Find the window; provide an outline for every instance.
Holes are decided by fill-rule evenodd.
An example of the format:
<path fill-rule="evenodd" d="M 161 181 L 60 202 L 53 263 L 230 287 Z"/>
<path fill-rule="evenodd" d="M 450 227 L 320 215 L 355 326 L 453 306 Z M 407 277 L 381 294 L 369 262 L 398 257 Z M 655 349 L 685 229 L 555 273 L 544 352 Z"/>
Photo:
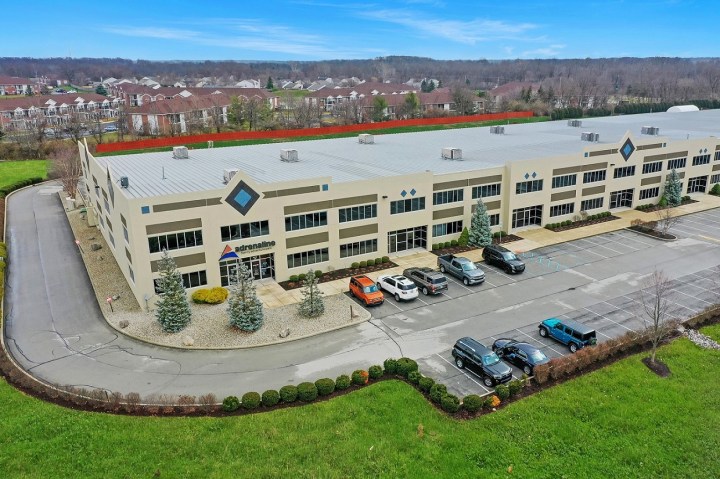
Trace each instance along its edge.
<path fill-rule="evenodd" d="M 450 203 L 460 202 L 463 201 L 463 189 L 455 189 L 457 190 L 452 190 L 437 192 L 433 193 L 433 205 L 440 205 Z"/>
<path fill-rule="evenodd" d="M 488 197 L 499 196 L 501 193 L 501 183 L 495 183 L 493 184 L 489 184 L 478 186 L 472 188 L 472 199 L 483 198 Z"/>
<path fill-rule="evenodd" d="M 123 235 L 125 240 L 128 245 L 129 243 L 129 236 L 127 228 L 125 224 L 122 225 L 123 229 Z"/>
<path fill-rule="evenodd" d="M 129 275 L 133 283 L 135 283 L 134 271 L 130 265 L 128 265 L 128 269 Z"/>
<path fill-rule="evenodd" d="M 452 234 L 461 233 L 463 228 L 463 224 L 462 220 L 441 224 L 433 225 L 432 233 L 433 237 L 443 236 Z"/>
<path fill-rule="evenodd" d="M 570 214 L 574 212 L 574 201 L 573 203 L 569 203 L 557 205 L 550 206 L 550 217 L 560 216 L 563 215 Z"/>
<path fill-rule="evenodd" d="M 141 213 L 144 214 L 148 214 L 150 213 L 150 209 L 149 206 L 141 206 Z"/>
<path fill-rule="evenodd" d="M 390 207 L 390 214 L 397 214 L 421 210 L 425 210 L 425 197 L 418 198 L 408 199 L 404 200 L 392 201 Z"/>
<path fill-rule="evenodd" d="M 694 156 L 692 160 L 692 166 L 696 166 L 710 163 L 710 159 L 711 155 L 709 154 L 706 154 L 702 155 Z"/>
<path fill-rule="evenodd" d="M 105 226 L 105 224 L 104 219 L 102 215 L 98 215 L 98 218 L 100 226 L 104 228 Z"/>
<path fill-rule="evenodd" d="M 287 255 L 288 268 L 294 268 L 317 263 L 329 261 L 329 257 L 328 248 L 318 249 L 304 252 L 291 254 Z"/>
<path fill-rule="evenodd" d="M 635 166 L 633 166 L 635 165 L 617 168 L 614 169 L 614 179 L 632 176 L 636 175 L 635 174 Z"/>
<path fill-rule="evenodd" d="M 115 242 L 113 234 L 109 231 L 108 232 L 109 237 L 110 241 L 110 242 L 113 248 L 115 248 Z"/>
<path fill-rule="evenodd" d="M 512 214 L 512 221 L 511 228 L 517 228 L 532 225 L 541 225 L 542 221 L 542 217 L 543 205 L 537 205 L 531 207 L 515 209 Z"/>
<path fill-rule="evenodd" d="M 181 274 L 182 281 L 184 289 L 202 286 L 207 285 L 207 281 L 206 270 L 201 270 L 201 271 L 186 273 Z M 154 289 L 156 294 L 164 294 L 160 286 L 160 278 L 152 280 L 154 281 Z"/>
<path fill-rule="evenodd" d="M 249 238 L 259 236 L 269 235 L 269 224 L 267 219 L 262 221 L 259 221 L 221 227 L 221 235 L 222 241 L 228 241 Z"/>
<path fill-rule="evenodd" d="M 603 196 L 598 198 L 595 198 L 581 201 L 581 211 L 587 211 L 595 209 L 602 208 L 603 206 L 604 200 Z"/>
<path fill-rule="evenodd" d="M 711 184 L 715 184 L 720 183 L 720 174 L 715 174 L 711 176 L 710 182 Z"/>
<path fill-rule="evenodd" d="M 673 159 L 668 161 L 668 170 L 684 168 L 686 167 L 686 164 L 687 158 L 680 158 L 676 159 Z"/>
<path fill-rule="evenodd" d="M 644 163 L 642 173 L 645 174 L 658 172 L 662 171 L 662 161 L 655 161 L 657 162 Z"/>
<path fill-rule="evenodd" d="M 361 255 L 376 252 L 378 247 L 377 244 L 377 239 L 372 239 L 370 240 L 362 241 L 340 245 L 340 257 L 343 258 L 351 256 Z"/>
<path fill-rule="evenodd" d="M 585 172 L 583 176 L 583 183 L 588 183 L 604 181 L 606 180 L 606 170 L 594 170 L 596 171 Z"/>
<path fill-rule="evenodd" d="M 632 203 L 633 199 L 634 189 L 627 189 L 625 190 L 611 192 L 610 197 L 610 209 L 622 207 L 632 207 Z"/>
<path fill-rule="evenodd" d="M 516 194 L 520 194 L 539 191 L 543 190 L 543 180 L 533 180 L 529 181 L 521 182 L 516 183 Z"/>
<path fill-rule="evenodd" d="M 202 230 L 194 230 L 184 232 L 172 233 L 149 237 L 148 240 L 150 253 L 156 253 L 161 252 L 164 250 L 172 250 L 198 246 L 203 245 Z"/>
<path fill-rule="evenodd" d="M 499 225 L 500 221 L 500 215 L 498 214 L 490 214 L 492 215 L 488 215 L 490 222 L 490 227 Z"/>
<path fill-rule="evenodd" d="M 640 199 L 641 200 L 658 197 L 659 195 L 659 187 L 655 187 L 651 188 L 640 190 L 639 200 Z"/>
<path fill-rule="evenodd" d="M 340 223 L 368 219 L 377 217 L 377 204 L 370 204 L 366 205 L 338 209 Z"/>
<path fill-rule="evenodd" d="M 702 176 L 700 177 L 690 178 L 688 182 L 688 186 L 687 193 L 704 193 L 707 188 L 707 182 L 708 176 Z"/>
<path fill-rule="evenodd" d="M 327 226 L 327 211 L 318 212 L 285 217 L 285 231 L 293 231 L 323 226 Z"/>
<path fill-rule="evenodd" d="M 577 175 L 575 174 L 569 174 L 571 175 L 556 176 L 552 178 L 552 188 L 558 188 L 576 185 Z"/>
<path fill-rule="evenodd" d="M 714 155 L 714 161 L 720 161 L 720 151 L 716 151 Z"/>
<path fill-rule="evenodd" d="M 110 211 L 110 206 L 108 202 L 107 198 L 104 198 L 103 200 L 105 208 L 105 211 Z"/>

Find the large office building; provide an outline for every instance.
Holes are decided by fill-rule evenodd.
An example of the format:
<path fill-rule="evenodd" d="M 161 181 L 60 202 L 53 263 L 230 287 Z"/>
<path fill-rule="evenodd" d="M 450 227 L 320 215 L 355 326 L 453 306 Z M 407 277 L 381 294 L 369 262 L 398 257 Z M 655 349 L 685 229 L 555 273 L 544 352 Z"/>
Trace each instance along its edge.
<path fill-rule="evenodd" d="M 88 219 L 95 220 L 141 306 L 153 299 L 161 251 L 166 250 L 174 257 L 187 288 L 226 285 L 239 262 L 245 263 L 256 279 L 285 280 L 310 269 L 326 271 L 350 266 L 354 262 L 432 248 L 432 244 L 456 239 L 469 222 L 478 198 L 483 198 L 495 231 L 515 232 L 573 218 L 581 212 L 617 211 L 660 200 L 666 175 L 674 168 L 683 180 L 683 194 L 706 194 L 720 179 L 720 110 L 674 112 L 398 134 L 189 150 L 178 146 L 163 152 L 93 157 L 83 143 L 79 144 L 86 186 L 83 194 L 92 206 Z"/>

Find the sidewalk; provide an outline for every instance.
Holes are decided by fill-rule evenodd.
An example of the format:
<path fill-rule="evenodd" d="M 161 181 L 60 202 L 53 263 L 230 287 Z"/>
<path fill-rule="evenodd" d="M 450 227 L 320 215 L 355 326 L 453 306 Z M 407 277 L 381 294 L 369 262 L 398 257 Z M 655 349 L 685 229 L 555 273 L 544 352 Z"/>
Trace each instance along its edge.
<path fill-rule="evenodd" d="M 517 253 L 529 251 L 543 247 L 618 230 L 629 227 L 634 219 L 640 219 L 647 221 L 657 220 L 656 213 L 647 213 L 631 209 L 619 212 L 614 212 L 620 219 L 559 232 L 554 232 L 541 227 L 521 231 L 516 233 L 522 240 L 506 244 L 505 246 Z M 274 281 L 263 284 L 256 282 L 257 294 L 267 308 L 274 308 L 299 302 L 301 298 L 301 289 L 286 291 Z M 402 274 L 403 270 L 410 267 L 436 267 L 437 256 L 428 251 L 390 258 L 398 267 L 383 270 L 381 274 Z M 680 216 L 720 207 L 720 197 L 709 195 L 700 195 L 692 198 L 698 202 L 672 208 L 672 216 Z M 348 291 L 348 278 L 318 284 L 320 288 L 327 296 Z M 482 249 L 477 249 L 462 254 L 475 262 L 482 261 Z"/>

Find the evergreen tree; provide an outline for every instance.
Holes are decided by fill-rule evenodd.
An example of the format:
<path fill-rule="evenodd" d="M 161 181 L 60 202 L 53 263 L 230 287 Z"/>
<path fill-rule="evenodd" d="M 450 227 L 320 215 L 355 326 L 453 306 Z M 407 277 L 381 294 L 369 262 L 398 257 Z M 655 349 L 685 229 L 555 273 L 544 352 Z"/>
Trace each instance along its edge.
<path fill-rule="evenodd" d="M 269 76 L 267 81 L 266 88 L 267 90 L 271 90 L 274 89 L 274 86 L 272 78 Z"/>
<path fill-rule="evenodd" d="M 427 92 L 427 83 L 426 79 L 423 79 L 421 83 L 421 92 Z"/>
<path fill-rule="evenodd" d="M 172 257 L 168 254 L 167 250 L 163 250 L 162 258 L 159 261 L 159 270 L 160 274 L 159 287 L 161 294 L 160 300 L 157 302 L 156 317 L 164 332 L 178 332 L 185 328 L 189 323 L 191 319 L 191 312 L 186 292 L 183 286 L 181 274 L 176 270 L 176 265 Z"/>
<path fill-rule="evenodd" d="M 376 122 L 383 121 L 385 117 L 385 112 L 387 108 L 387 102 L 382 96 L 378 95 L 374 97 L 373 102 L 372 119 Z"/>
<path fill-rule="evenodd" d="M 463 246 L 467 246 L 469 241 L 469 232 L 467 227 L 464 227 L 458 239 L 458 245 Z"/>
<path fill-rule="evenodd" d="M 100 95 L 106 96 L 108 95 L 107 91 L 103 85 L 101 84 L 96 88 L 95 92 Z"/>
<path fill-rule="evenodd" d="M 263 325 L 263 307 L 261 302 L 257 297 L 251 274 L 247 267 L 242 262 L 237 269 L 234 276 L 231 281 L 230 292 L 230 297 L 228 301 L 228 312 L 230 325 L 234 326 L 244 331 L 255 332 Z"/>
<path fill-rule="evenodd" d="M 302 294 L 303 298 L 299 304 L 298 311 L 300 315 L 311 318 L 322 315 L 324 311 L 324 305 L 322 297 L 323 293 L 318 287 L 318 278 L 316 278 L 312 270 L 309 270 L 303 285 Z"/>
<path fill-rule="evenodd" d="M 478 198 L 476 208 L 471 217 L 471 224 L 469 234 L 468 245 L 475 247 L 484 247 L 492 243 L 492 237 L 489 217 L 487 213 L 487 209 L 481 198 Z"/>
<path fill-rule="evenodd" d="M 676 206 L 680 204 L 682 200 L 682 185 L 679 177 L 675 169 L 672 169 L 670 173 L 666 179 L 663 196 L 667 199 L 668 205 L 672 206 Z"/>

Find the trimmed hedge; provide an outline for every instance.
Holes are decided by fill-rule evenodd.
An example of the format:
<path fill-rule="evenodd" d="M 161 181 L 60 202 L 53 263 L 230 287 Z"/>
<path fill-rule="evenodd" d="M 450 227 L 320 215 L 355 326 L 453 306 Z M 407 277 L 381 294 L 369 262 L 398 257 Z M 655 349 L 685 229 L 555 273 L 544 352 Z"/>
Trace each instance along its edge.
<path fill-rule="evenodd" d="M 223 411 L 228 412 L 233 412 L 237 410 L 240 406 L 240 400 L 235 396 L 229 396 L 223 399 L 222 407 Z"/>
<path fill-rule="evenodd" d="M 439 404 L 441 401 L 443 396 L 447 396 L 447 389 L 445 385 L 441 383 L 435 383 L 430 389 L 429 396 L 432 402 Z"/>
<path fill-rule="evenodd" d="M 383 375 L 383 369 L 381 366 L 377 365 L 372 365 L 368 370 L 369 378 L 375 380 L 381 378 Z"/>
<path fill-rule="evenodd" d="M 397 360 L 397 374 L 407 378 L 409 373 L 412 371 L 418 371 L 418 366 L 417 362 L 409 358 L 404 357 Z"/>
<path fill-rule="evenodd" d="M 344 390 L 348 388 L 351 384 L 351 380 L 349 376 L 343 374 L 337 377 L 335 383 L 335 389 L 340 390 Z"/>
<path fill-rule="evenodd" d="M 495 392 L 501 401 L 504 401 L 510 397 L 510 394 L 509 389 L 507 385 L 501 384 L 502 385 L 497 385 L 495 388 Z"/>
<path fill-rule="evenodd" d="M 447 412 L 452 414 L 456 412 L 460 409 L 460 403 L 459 398 L 451 394 L 445 394 L 441 399 L 440 404 L 442 409 Z"/>
<path fill-rule="evenodd" d="M 223 287 L 215 287 L 210 289 L 206 288 L 196 290 L 192 295 L 193 302 L 197 304 L 219 304 L 224 302 L 228 296 L 228 290 Z"/>
<path fill-rule="evenodd" d="M 383 256 L 381 259 L 382 263 L 389 263 L 390 261 L 389 257 L 387 256 Z"/>
<path fill-rule="evenodd" d="M 369 376 L 368 372 L 364 370 L 355 370 L 351 376 L 352 384 L 359 385 L 363 385 L 367 384 Z"/>
<path fill-rule="evenodd" d="M 45 181 L 39 177 L 35 177 L 33 178 L 25 179 L 9 185 L 0 188 L 0 197 L 5 197 L 10 193 L 21 188 Z"/>
<path fill-rule="evenodd" d="M 389 358 L 384 361 L 383 366 L 384 364 L 384 369 L 386 374 L 391 375 L 397 374 L 398 367 L 397 360 L 395 359 Z"/>
<path fill-rule="evenodd" d="M 329 378 L 322 378 L 315 381 L 315 385 L 320 396 L 326 396 L 334 392 L 336 387 L 335 381 Z"/>
<path fill-rule="evenodd" d="M 423 376 L 422 375 L 419 371 L 411 371 L 408 375 L 408 380 L 411 384 L 418 385 L 420 380 Z"/>
<path fill-rule="evenodd" d="M 435 384 L 435 380 L 429 377 L 423 377 L 419 379 L 418 386 L 421 391 L 428 393 L 431 389 Z"/>
<path fill-rule="evenodd" d="M 470 413 L 475 413 L 479 411 L 483 405 L 483 398 L 476 394 L 472 394 L 467 396 L 463 398 L 462 407 Z"/>
<path fill-rule="evenodd" d="M 266 390 L 262 395 L 261 400 L 263 406 L 268 407 L 272 407 L 278 404 L 280 400 L 280 396 L 278 391 L 274 390 Z"/>
<path fill-rule="evenodd" d="M 285 385 L 279 390 L 280 398 L 283 403 L 291 403 L 297 400 L 298 394 L 298 390 L 296 386 L 290 385 Z"/>
<path fill-rule="evenodd" d="M 298 398 L 302 401 L 307 402 L 311 402 L 315 400 L 318 396 L 318 390 L 314 383 L 310 382 L 301 382 L 297 387 L 298 394 Z"/>
<path fill-rule="evenodd" d="M 242 397 L 241 404 L 243 408 L 248 410 L 255 409 L 260 406 L 262 399 L 260 394 L 256 392 L 246 392 Z"/>

